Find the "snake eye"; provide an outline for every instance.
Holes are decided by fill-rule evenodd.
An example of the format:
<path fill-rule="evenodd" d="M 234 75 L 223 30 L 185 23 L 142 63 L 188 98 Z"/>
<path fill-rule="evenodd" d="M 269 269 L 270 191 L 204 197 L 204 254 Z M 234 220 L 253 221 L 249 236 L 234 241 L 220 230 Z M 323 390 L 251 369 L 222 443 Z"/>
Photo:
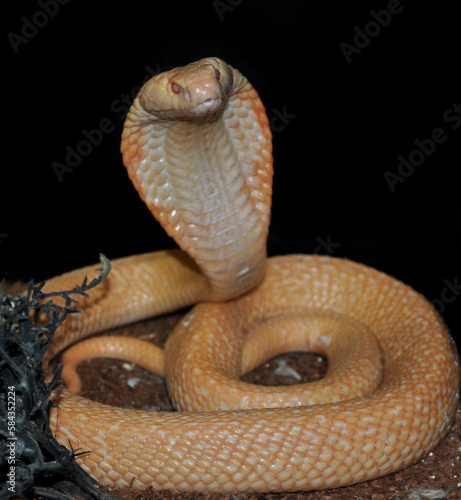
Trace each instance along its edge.
<path fill-rule="evenodd" d="M 219 71 L 220 70 L 215 69 L 215 76 L 218 82 L 220 79 L 221 75 Z"/>
<path fill-rule="evenodd" d="M 171 86 L 173 93 L 178 94 L 180 93 L 180 87 L 177 83 L 173 82 L 172 82 Z"/>

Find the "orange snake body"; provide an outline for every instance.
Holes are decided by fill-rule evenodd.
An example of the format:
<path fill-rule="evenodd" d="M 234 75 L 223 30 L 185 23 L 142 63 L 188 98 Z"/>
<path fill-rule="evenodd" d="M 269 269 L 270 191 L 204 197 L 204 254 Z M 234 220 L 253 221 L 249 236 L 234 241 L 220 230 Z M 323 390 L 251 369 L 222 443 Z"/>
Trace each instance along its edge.
<path fill-rule="evenodd" d="M 60 443 L 92 452 L 79 457 L 77 461 L 101 483 L 143 489 L 150 485 L 160 489 L 233 492 L 299 491 L 337 487 L 375 478 L 411 465 L 430 451 L 448 431 L 456 408 L 459 389 L 459 364 L 454 344 L 438 314 L 422 296 L 397 280 L 360 264 L 328 257 L 296 255 L 266 259 L 266 243 L 270 214 L 272 166 L 270 131 L 264 109 L 255 90 L 239 72 L 214 57 L 156 76 L 143 86 L 127 117 L 122 144 L 125 165 L 134 184 L 148 207 L 182 249 L 135 256 L 113 262 L 113 272 L 79 304 L 83 314 L 71 315 L 56 334 L 46 362 L 70 344 L 93 333 L 200 302 L 183 319 L 169 338 L 164 352 L 148 344 L 88 339 L 65 352 L 65 376 L 70 388 L 80 388 L 73 372 L 78 361 L 95 353 L 126 357 L 165 376 L 176 412 L 150 412 L 112 407 L 85 399 L 63 387 L 53 395 L 52 426 Z M 326 378 L 318 382 L 287 387 L 261 387 L 243 383 L 238 377 L 267 359 L 284 351 L 302 349 L 322 353 L 330 360 Z M 85 268 L 48 281 L 47 289 L 68 288 L 94 269 Z"/>

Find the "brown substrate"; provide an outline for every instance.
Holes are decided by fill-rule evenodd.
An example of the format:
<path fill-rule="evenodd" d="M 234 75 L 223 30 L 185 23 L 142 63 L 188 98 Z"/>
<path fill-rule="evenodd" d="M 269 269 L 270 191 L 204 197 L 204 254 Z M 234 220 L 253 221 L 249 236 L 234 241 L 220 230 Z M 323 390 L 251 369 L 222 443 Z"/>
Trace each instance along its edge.
<path fill-rule="evenodd" d="M 205 498 L 237 500 L 269 499 L 274 500 L 278 499 L 335 500 L 339 499 L 396 500 L 423 500 L 427 498 L 452 500 L 461 498 L 461 403 L 455 423 L 447 436 L 433 452 L 421 462 L 403 471 L 369 482 L 345 488 L 315 492 L 292 494 L 249 494 L 225 495 L 175 494 L 163 491 L 159 492 L 151 491 L 140 493 L 128 491 L 119 491 L 123 499 L 173 498 L 178 499 Z M 163 379 L 142 369 L 117 360 L 100 359 L 86 362 L 79 368 L 84 384 L 84 396 L 109 404 L 134 408 L 158 410 L 172 410 Z M 245 376 L 245 380 L 263 385 L 278 385 L 300 382 L 289 376 L 274 375 L 274 371 L 281 365 L 281 360 L 295 372 L 301 375 L 303 381 L 311 381 L 322 377 L 326 370 L 327 361 L 312 354 L 288 353 L 269 362 Z M 181 315 L 171 315 L 138 324 L 131 327 L 114 331 L 114 333 L 145 338 L 161 345 Z"/>
<path fill-rule="evenodd" d="M 149 490 L 141 493 L 127 490 L 117 492 L 125 500 L 144 500 L 164 498 L 186 500 L 190 499 L 267 500 L 298 500 L 302 499 L 311 500 L 417 500 L 434 499 L 461 500 L 461 401 L 455 421 L 448 435 L 431 454 L 419 463 L 400 472 L 372 481 L 340 489 L 303 493 L 212 495 L 192 493 L 176 494 L 166 491 Z M 165 386 L 164 379 L 133 365 L 117 360 L 97 359 L 83 363 L 79 369 L 83 382 L 83 396 L 105 403 L 130 408 L 138 408 L 154 410 L 172 410 Z M 303 382 L 312 381 L 322 377 L 326 373 L 327 361 L 314 354 L 289 353 L 272 360 L 244 377 L 246 381 L 263 385 L 280 385 L 300 382 L 292 377 L 288 369 L 288 376 L 274 375 L 274 371 L 284 364 L 301 376 Z M 111 334 L 137 336 L 161 345 L 182 315 L 173 314 L 109 332 Z M 12 291 L 20 287 L 11 284 L 6 291 Z"/>

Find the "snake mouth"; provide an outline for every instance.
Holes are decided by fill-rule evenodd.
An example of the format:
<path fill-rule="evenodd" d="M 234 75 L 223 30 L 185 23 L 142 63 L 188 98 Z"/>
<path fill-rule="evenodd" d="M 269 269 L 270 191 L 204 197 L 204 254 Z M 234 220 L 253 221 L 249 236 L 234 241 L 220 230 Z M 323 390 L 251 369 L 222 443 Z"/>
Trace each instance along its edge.
<path fill-rule="evenodd" d="M 222 98 L 217 98 L 213 99 L 211 98 L 207 98 L 201 103 L 194 105 L 188 110 L 194 115 L 207 115 L 211 113 L 214 113 L 219 110 L 222 106 L 223 101 Z"/>

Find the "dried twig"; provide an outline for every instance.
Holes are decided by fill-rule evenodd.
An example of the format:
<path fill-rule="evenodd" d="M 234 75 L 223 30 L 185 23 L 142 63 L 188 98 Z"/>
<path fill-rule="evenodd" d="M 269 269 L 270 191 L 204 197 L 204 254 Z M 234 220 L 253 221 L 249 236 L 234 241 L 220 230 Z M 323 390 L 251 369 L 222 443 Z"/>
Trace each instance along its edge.
<path fill-rule="evenodd" d="M 25 293 L 16 292 L 15 296 L 4 293 L 4 286 L 0 284 L 0 435 L 2 439 L 0 443 L 0 499 L 22 498 L 57 499 L 79 498 L 84 499 L 106 499 L 115 497 L 101 491 L 101 486 L 73 460 L 78 453 L 70 451 L 55 440 L 49 425 L 50 395 L 61 384 L 60 377 L 62 365 L 57 366 L 50 381 L 47 382 L 42 371 L 42 361 L 56 330 L 69 314 L 77 311 L 75 295 L 88 296 L 86 292 L 100 283 L 110 272 L 111 267 L 107 258 L 101 255 L 101 274 L 88 284 L 86 277 L 81 285 L 67 291 L 47 293 L 43 292 L 44 283 L 36 285 L 30 282 Z M 53 297 L 60 297 L 65 300 L 63 307 L 53 303 Z"/>

